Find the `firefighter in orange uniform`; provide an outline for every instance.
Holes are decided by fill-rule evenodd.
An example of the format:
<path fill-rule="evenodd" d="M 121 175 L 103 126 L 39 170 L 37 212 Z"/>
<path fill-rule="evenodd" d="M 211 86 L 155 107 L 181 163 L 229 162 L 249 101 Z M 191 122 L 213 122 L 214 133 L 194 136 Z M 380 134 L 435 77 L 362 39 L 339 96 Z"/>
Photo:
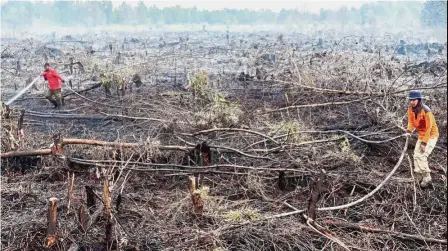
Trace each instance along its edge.
<path fill-rule="evenodd" d="M 431 181 L 430 169 L 428 162 L 428 157 L 435 148 L 439 135 L 438 127 L 434 116 L 430 108 L 422 103 L 423 96 L 420 91 L 410 91 L 408 95 L 409 102 L 408 115 L 408 121 L 407 136 L 410 136 L 415 129 L 418 133 L 418 140 L 415 147 L 414 154 L 414 170 L 417 181 L 419 182 L 421 187 L 426 187 Z"/>

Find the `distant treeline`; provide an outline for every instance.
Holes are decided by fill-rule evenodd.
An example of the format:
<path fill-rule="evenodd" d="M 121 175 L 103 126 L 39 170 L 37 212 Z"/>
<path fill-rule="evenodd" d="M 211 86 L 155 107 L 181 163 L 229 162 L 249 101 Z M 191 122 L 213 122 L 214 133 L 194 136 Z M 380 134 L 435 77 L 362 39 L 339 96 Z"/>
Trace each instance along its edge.
<path fill-rule="evenodd" d="M 317 14 L 292 10 L 283 10 L 276 12 L 269 10 L 261 10 L 257 11 L 245 9 L 227 9 L 210 11 L 193 8 L 183 8 L 178 6 L 163 8 L 158 8 L 142 1 L 133 7 L 124 2 L 115 9 L 110 1 L 64 1 L 42 2 L 8 1 L 1 4 L 1 26 L 14 29 L 30 27 L 32 25 L 82 26 L 90 27 L 108 25 L 139 25 L 162 24 L 221 24 L 230 25 L 241 24 L 245 25 L 268 24 L 286 24 L 291 25 L 312 22 L 319 22 L 332 24 L 379 25 L 387 24 L 405 26 L 419 24 L 430 26 L 447 26 L 447 1 L 436 1 L 418 2 L 414 1 L 404 2 L 399 1 L 387 2 L 365 3 L 359 8 L 348 8 L 344 6 L 337 10 L 322 10 Z"/>

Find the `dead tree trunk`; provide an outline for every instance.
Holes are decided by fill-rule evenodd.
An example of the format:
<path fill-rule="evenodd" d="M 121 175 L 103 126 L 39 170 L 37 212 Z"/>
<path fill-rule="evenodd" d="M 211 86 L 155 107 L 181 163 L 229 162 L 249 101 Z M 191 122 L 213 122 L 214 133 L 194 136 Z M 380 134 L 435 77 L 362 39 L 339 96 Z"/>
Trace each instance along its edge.
<path fill-rule="evenodd" d="M 313 220 L 315 220 L 316 214 L 317 203 L 320 197 L 321 192 L 322 188 L 323 181 L 325 177 L 325 171 L 323 170 L 321 170 L 319 177 L 315 185 L 310 198 L 308 206 L 308 217 L 312 219 Z"/>
<path fill-rule="evenodd" d="M 56 133 L 58 134 L 53 135 L 53 145 L 51 147 L 51 153 L 55 155 L 63 155 L 63 149 L 62 147 L 63 143 L 63 139 L 61 134 L 60 133 Z"/>
<path fill-rule="evenodd" d="M 25 112 L 26 111 L 22 109 L 21 112 L 18 122 L 18 124 L 16 134 L 18 138 L 19 144 L 19 146 L 22 146 L 24 134 L 23 128 L 23 124 Z"/>
<path fill-rule="evenodd" d="M 72 57 L 70 57 L 70 74 L 73 75 L 73 64 L 74 58 Z M 69 82 L 70 88 L 73 89 L 72 81 L 70 78 Z"/>
<path fill-rule="evenodd" d="M 286 188 L 286 184 L 285 173 L 284 171 L 280 171 L 278 177 L 278 186 L 281 191 L 284 191 Z"/>
<path fill-rule="evenodd" d="M 121 94 L 123 98 L 125 96 L 126 84 L 126 83 L 124 79 L 125 78 L 121 79 Z"/>
<path fill-rule="evenodd" d="M 66 138 L 61 140 L 62 144 L 56 144 L 56 148 L 54 143 L 50 149 L 42 149 L 21 151 L 17 151 L 13 150 L 9 152 L 4 152 L 0 153 L 0 158 L 7 158 L 23 156 L 34 156 L 55 154 L 59 154 L 63 154 L 62 147 L 64 145 L 78 144 L 82 144 L 100 146 L 105 146 L 128 147 L 138 147 L 143 145 L 136 143 L 127 143 L 111 142 L 95 140 L 83 139 L 74 139 Z M 168 150 L 187 151 L 192 149 L 192 147 L 186 146 L 159 146 L 159 150 Z M 56 116 L 55 114 L 51 116 Z M 58 153 L 55 151 L 59 151 Z"/>
<path fill-rule="evenodd" d="M 366 232 L 381 233 L 385 233 L 396 237 L 399 238 L 407 240 L 417 240 L 425 242 L 438 243 L 447 245 L 447 240 L 423 237 L 422 235 L 413 235 L 399 232 L 382 229 L 378 228 L 363 226 L 361 225 L 344 222 L 330 220 L 325 222 L 325 224 L 336 226 L 340 228 L 347 228 L 352 229 L 358 231 Z"/>
<path fill-rule="evenodd" d="M 113 230 L 113 226 L 111 214 L 111 201 L 109 187 L 108 181 L 106 178 L 103 189 L 104 201 L 105 210 L 106 230 L 106 239 L 107 251 L 108 249 L 109 251 L 112 246 L 113 237 L 112 236 Z"/>
<path fill-rule="evenodd" d="M 68 186 L 67 195 L 67 210 L 66 212 L 68 215 L 69 211 L 71 202 L 71 198 L 73 193 L 74 185 L 74 173 L 72 173 L 71 179 L 70 177 L 70 173 L 68 173 L 68 177 L 67 188 Z"/>
<path fill-rule="evenodd" d="M 2 118 L 7 119 L 9 119 L 11 116 L 11 110 L 9 106 L 2 102 Z"/>
<path fill-rule="evenodd" d="M 20 62 L 21 61 L 17 60 L 16 65 L 16 75 L 18 76 L 21 70 Z"/>
<path fill-rule="evenodd" d="M 87 197 L 87 207 L 91 215 L 92 213 L 93 215 L 94 210 L 96 206 L 95 201 L 95 195 L 91 186 L 85 186 Z"/>
<path fill-rule="evenodd" d="M 190 180 L 189 187 L 190 193 L 193 204 L 193 210 L 194 214 L 198 215 L 202 215 L 203 211 L 203 206 L 204 206 L 200 191 L 198 190 L 196 190 L 196 178 L 193 176 L 189 176 L 189 182 Z"/>
<path fill-rule="evenodd" d="M 47 216 L 47 228 L 46 247 L 48 248 L 52 246 L 56 243 L 57 239 L 56 235 L 57 219 L 57 198 L 53 197 L 49 199 L 48 211 Z"/>
<path fill-rule="evenodd" d="M 119 213 L 119 209 L 122 201 L 122 194 L 119 194 L 116 201 L 116 208 L 117 214 Z"/>
<path fill-rule="evenodd" d="M 78 209 L 78 220 L 80 224 L 80 227 L 84 233 L 87 229 L 87 225 L 88 221 L 86 213 L 85 206 L 82 204 L 81 204 Z"/>

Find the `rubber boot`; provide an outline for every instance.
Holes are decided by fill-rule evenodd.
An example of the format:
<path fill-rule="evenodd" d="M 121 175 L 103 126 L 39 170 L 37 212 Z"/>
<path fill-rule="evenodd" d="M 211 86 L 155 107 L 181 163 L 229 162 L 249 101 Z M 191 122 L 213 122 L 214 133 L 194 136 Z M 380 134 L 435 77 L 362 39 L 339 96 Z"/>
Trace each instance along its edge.
<path fill-rule="evenodd" d="M 424 188 L 428 186 L 431 182 L 432 179 L 430 173 L 428 172 L 424 173 L 423 174 L 423 178 L 420 184 L 421 187 Z"/>
<path fill-rule="evenodd" d="M 56 109 L 60 109 L 62 106 L 61 100 L 56 100 L 55 103 L 55 107 Z"/>
<path fill-rule="evenodd" d="M 52 100 L 48 100 L 54 105 L 54 108 L 57 108 L 58 105 L 56 101 Z"/>

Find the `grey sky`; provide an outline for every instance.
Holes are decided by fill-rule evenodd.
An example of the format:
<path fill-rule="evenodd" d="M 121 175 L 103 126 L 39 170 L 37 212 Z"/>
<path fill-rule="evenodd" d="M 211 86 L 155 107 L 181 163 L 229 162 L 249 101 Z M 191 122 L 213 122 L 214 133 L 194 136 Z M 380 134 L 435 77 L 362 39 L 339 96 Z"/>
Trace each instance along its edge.
<path fill-rule="evenodd" d="M 160 8 L 178 5 L 182 7 L 196 7 L 201 10 L 205 9 L 212 10 L 227 8 L 238 9 L 251 9 L 255 10 L 264 9 L 269 9 L 275 11 L 279 11 L 283 8 L 288 9 L 296 9 L 309 12 L 318 13 L 321 8 L 326 9 L 337 9 L 344 5 L 350 8 L 352 7 L 359 8 L 363 3 L 370 2 L 376 2 L 376 0 L 343 0 L 345 1 L 337 0 L 316 1 L 294 0 L 281 0 L 277 1 L 273 0 L 257 0 L 230 0 L 224 1 L 220 0 L 216 1 L 210 1 L 201 0 L 197 1 L 185 0 L 179 0 L 175 1 L 171 0 L 165 0 L 147 1 L 143 1 L 148 6 L 152 6 L 154 5 Z M 125 0 L 128 4 L 135 6 L 138 4 L 139 0 Z M 118 7 L 123 1 L 121 0 L 112 0 L 114 7 Z M 32 2 L 51 2 L 55 0 L 29 0 Z M 16 0 L 0 0 L 3 3 L 10 1 L 18 1 Z M 88 0 L 80 0 L 84 2 Z"/>
<path fill-rule="evenodd" d="M 279 11 L 283 8 L 288 9 L 297 9 L 316 13 L 320 11 L 321 8 L 328 9 L 337 9 L 345 4 L 348 8 L 352 7 L 359 8 L 363 3 L 370 2 L 376 2 L 373 0 L 348 0 L 342 1 L 338 0 L 316 1 L 291 0 L 269 1 L 246 0 L 240 1 L 236 0 L 220 1 L 203 1 L 179 0 L 175 1 L 169 0 L 158 0 L 156 1 L 144 1 L 146 5 L 155 5 L 159 7 L 165 7 L 178 5 L 182 7 L 191 7 L 195 6 L 199 9 L 206 9 L 213 10 L 227 8 L 248 9 L 252 9 L 256 10 L 261 9 L 270 9 L 274 11 Z M 131 1 L 125 1 L 133 5 L 135 5 L 140 1 L 136 0 Z M 113 1 L 115 6 L 120 5 L 122 1 Z"/>
<path fill-rule="evenodd" d="M 157 0 L 153 1 L 143 0 L 147 6 L 152 6 L 154 5 L 160 8 L 174 6 L 178 5 L 182 7 L 193 7 L 195 6 L 199 9 L 204 10 L 202 9 L 214 10 L 227 8 L 236 9 L 251 9 L 255 10 L 264 9 L 269 9 L 275 11 L 279 11 L 282 9 L 296 9 L 302 11 L 306 11 L 318 14 L 321 9 L 329 9 L 334 10 L 339 8 L 344 5 L 348 7 L 360 8 L 362 4 L 372 2 L 377 2 L 377 0 L 320 0 L 316 1 L 308 0 L 261 0 L 228 0 L 224 1 L 220 0 L 216 1 L 208 0 L 199 0 L 195 1 L 189 0 Z M 126 0 L 126 2 L 132 6 L 136 6 L 141 0 Z M 112 0 L 114 7 L 118 7 L 124 0 Z M 28 0 L 32 2 L 52 2 L 55 0 Z M 1 4 L 9 1 L 19 1 L 17 0 L 0 0 Z M 423 2 L 426 0 L 405 0 L 403 1 L 414 1 Z M 403 0 L 391 0 L 394 2 L 402 2 Z M 93 1 L 91 0 L 77 0 L 80 1 Z M 96 2 L 101 0 L 92 0 Z"/>

